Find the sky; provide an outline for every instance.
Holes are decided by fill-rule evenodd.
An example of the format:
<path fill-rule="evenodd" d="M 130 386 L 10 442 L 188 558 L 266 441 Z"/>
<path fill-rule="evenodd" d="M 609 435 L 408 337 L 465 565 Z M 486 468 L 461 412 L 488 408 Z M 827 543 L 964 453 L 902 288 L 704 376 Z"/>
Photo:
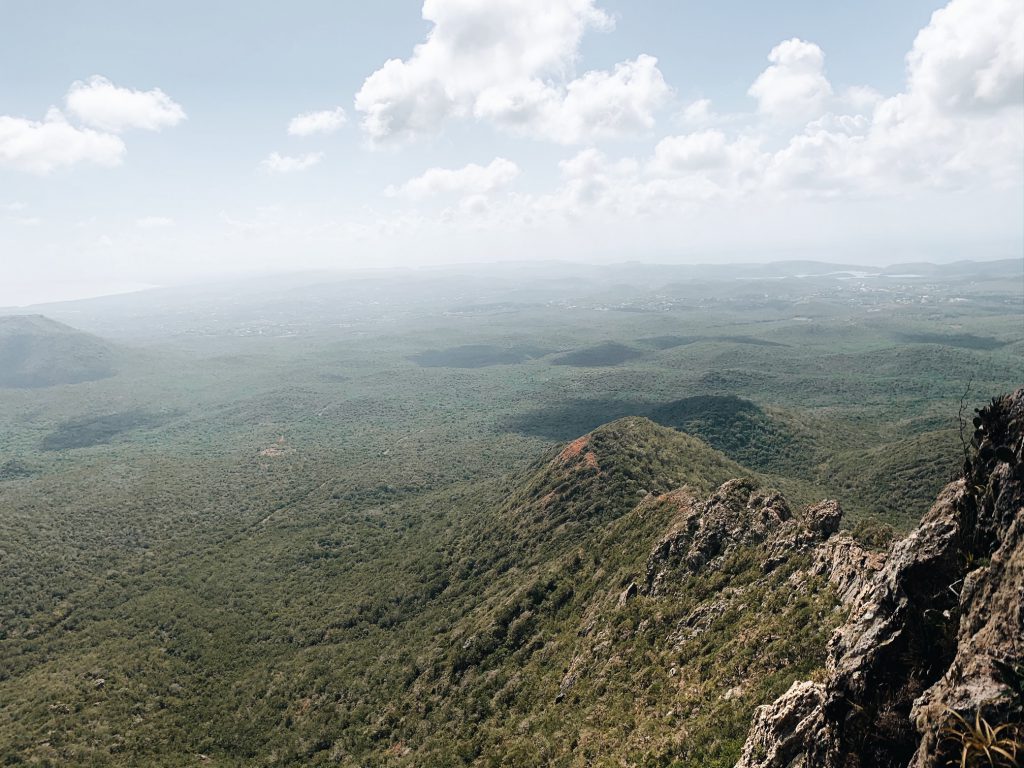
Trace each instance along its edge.
<path fill-rule="evenodd" d="M 591 262 L 753 262 L 798 258 L 871 264 L 1020 257 L 1024 248 L 1024 8 L 1020 0 L 864 0 L 854 3 L 663 0 L 295 0 L 139 1 L 0 0 L 0 307 L 252 273 L 558 259 Z"/>

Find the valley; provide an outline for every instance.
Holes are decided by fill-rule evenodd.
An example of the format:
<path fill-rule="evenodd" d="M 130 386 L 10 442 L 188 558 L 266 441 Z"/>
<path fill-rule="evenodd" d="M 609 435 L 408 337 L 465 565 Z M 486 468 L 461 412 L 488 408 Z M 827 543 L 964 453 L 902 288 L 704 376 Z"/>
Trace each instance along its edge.
<path fill-rule="evenodd" d="M 9 765 L 298 766 L 731 766 L 738 760 L 755 710 L 822 669 L 828 639 L 847 611 L 835 584 L 811 566 L 824 535 L 807 507 L 838 499 L 844 536 L 873 553 L 912 529 L 965 462 L 958 412 L 967 413 L 1024 382 L 1024 264 L 1007 261 L 858 269 L 808 262 L 752 266 L 739 281 L 724 267 L 544 265 L 523 276 L 510 266 L 282 277 L 62 303 L 0 313 L 0 757 Z M 702 555 L 670 541 L 693 518 L 721 524 Z M 776 563 L 782 535 L 802 542 Z"/>

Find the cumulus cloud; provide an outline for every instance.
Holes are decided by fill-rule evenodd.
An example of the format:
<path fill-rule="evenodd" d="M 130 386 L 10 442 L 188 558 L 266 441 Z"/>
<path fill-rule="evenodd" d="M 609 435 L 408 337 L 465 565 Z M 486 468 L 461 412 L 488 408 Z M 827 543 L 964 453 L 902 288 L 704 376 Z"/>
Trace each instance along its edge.
<path fill-rule="evenodd" d="M 773 200 L 782 197 L 890 196 L 914 189 L 950 189 L 1021 183 L 1024 159 L 1024 7 L 1016 0 L 951 0 L 917 36 L 907 57 L 907 76 L 904 91 L 887 97 L 866 86 L 851 86 L 835 94 L 824 73 L 824 53 L 813 43 L 792 38 L 779 44 L 770 53 L 771 66 L 761 74 L 750 89 L 765 120 L 716 117 L 709 127 L 710 103 L 697 100 L 683 113 L 681 122 L 697 129 L 661 139 L 650 157 L 635 162 L 642 171 L 613 177 L 591 162 L 592 174 L 567 181 L 561 194 L 577 202 L 617 200 L 620 207 L 627 199 L 688 201 L 735 198 L 762 193 Z M 594 194 L 614 186 L 616 194 Z"/>
<path fill-rule="evenodd" d="M 1020 183 L 1024 149 L 1024 6 L 1014 0 L 954 0 L 934 14 L 929 23 L 917 36 L 907 58 L 907 83 L 904 91 L 886 99 L 866 91 L 854 92 L 852 101 L 860 100 L 861 113 L 830 113 L 813 122 L 772 160 L 771 181 L 780 186 L 881 193 L 911 185 L 939 188 L 963 188 L 978 183 Z"/>
<path fill-rule="evenodd" d="M 339 107 L 331 110 L 316 111 L 304 113 L 292 118 L 289 122 L 287 130 L 289 135 L 304 137 L 316 134 L 328 134 L 336 132 L 346 123 L 347 118 L 343 108 Z"/>
<path fill-rule="evenodd" d="M 520 175 L 520 168 L 514 163 L 499 156 L 486 166 L 472 163 L 457 169 L 431 168 L 421 175 L 409 180 L 399 188 L 389 188 L 389 194 L 402 196 L 412 199 L 421 199 L 441 194 L 454 194 L 464 196 L 483 196 L 511 183 Z"/>
<path fill-rule="evenodd" d="M 726 136 L 722 131 L 708 130 L 689 134 L 668 137 L 659 142 L 655 149 L 653 167 L 658 172 L 671 175 L 683 171 L 702 170 L 721 167 L 728 162 L 727 148 L 729 143 Z"/>
<path fill-rule="evenodd" d="M 0 116 L 0 165 L 43 175 L 47 174 L 59 168 L 85 163 L 108 167 L 119 165 L 123 161 L 126 151 L 125 143 L 117 136 L 71 125 L 58 109 L 51 108 L 42 122 L 8 116 Z"/>
<path fill-rule="evenodd" d="M 85 82 L 79 81 L 73 83 L 66 95 L 66 113 L 52 106 L 40 122 L 20 117 L 0 115 L 0 165 L 42 175 L 48 174 L 56 169 L 82 164 L 91 164 L 108 167 L 121 165 L 126 153 L 124 141 L 116 134 L 128 128 L 155 130 L 175 125 L 186 118 L 183 109 L 158 89 L 142 92 L 116 86 L 104 77 L 94 76 Z M 68 115 L 75 117 L 80 126 L 68 121 Z"/>
<path fill-rule="evenodd" d="M 664 104 L 670 92 L 653 56 L 641 55 L 635 60 L 620 63 L 611 71 L 591 71 L 571 81 L 562 89 L 533 80 L 506 88 L 493 87 L 481 92 L 474 106 L 474 116 L 489 120 L 512 132 L 534 135 L 565 144 L 570 144 L 646 131 L 654 127 L 656 110 Z"/>
<path fill-rule="evenodd" d="M 1024 67 L 1019 54 L 1024 7 L 1013 0 L 951 0 L 918 35 L 908 53 L 905 85 L 898 94 L 884 95 L 861 84 L 834 89 L 825 77 L 823 51 L 811 42 L 790 39 L 773 48 L 770 65 L 751 89 L 761 108 L 756 115 L 716 115 L 707 100 L 694 101 L 676 121 L 685 130 L 661 138 L 651 150 L 631 157 L 611 157 L 592 146 L 561 161 L 559 182 L 548 194 L 490 195 L 498 164 L 451 170 L 435 169 L 391 192 L 419 200 L 444 191 L 461 196 L 461 203 L 445 210 L 445 221 L 457 221 L 470 210 L 473 225 L 525 226 L 527 222 L 588 219 L 599 223 L 615 216 L 674 217 L 683 211 L 709 210 L 709 202 L 725 208 L 796 203 L 803 198 L 914 199 L 915 195 L 948 189 L 992 189 L 1003 183 L 1021 186 L 1024 160 Z M 529 131 L 558 114 L 563 124 L 546 128 L 562 142 L 584 135 L 565 114 L 587 109 L 564 110 L 571 85 L 560 91 L 544 81 L 526 80 L 518 89 L 477 93 L 470 115 Z M 618 75 L 606 71 L 591 79 L 587 74 L 569 81 L 600 94 Z M 595 107 L 589 135 L 601 124 L 600 106 L 621 101 L 615 95 L 605 98 L 582 99 Z M 644 123 L 632 114 L 633 127 Z"/>
<path fill-rule="evenodd" d="M 832 88 L 824 72 L 824 52 L 816 44 L 794 38 L 778 44 L 769 54 L 770 66 L 764 70 L 751 86 L 748 93 L 756 99 L 761 112 L 780 119 L 807 119 L 821 114 L 826 101 L 832 94 Z"/>
<path fill-rule="evenodd" d="M 106 78 L 96 75 L 87 80 L 74 82 L 65 97 L 66 111 L 85 125 L 104 131 L 118 133 L 131 128 L 158 131 L 165 127 L 173 127 L 187 118 L 183 108 L 158 88 L 147 91 L 140 91 L 117 86 Z"/>
<path fill-rule="evenodd" d="M 790 198 L 814 198 L 911 196 L 925 190 L 990 189 L 1001 184 L 1020 186 L 1024 169 L 1024 62 L 1017 62 L 1024 7 L 1012 0 L 953 0 L 920 32 L 907 56 L 907 86 L 899 93 L 886 97 L 867 87 L 854 86 L 836 94 L 819 82 L 790 83 L 769 96 L 772 111 L 767 122 L 718 119 L 715 128 L 699 128 L 661 139 L 647 157 L 612 159 L 592 147 L 560 163 L 562 183 L 553 193 L 514 204 L 528 207 L 531 216 L 557 215 L 573 218 L 614 215 L 668 215 L 713 201 L 729 204 L 743 200 L 775 203 Z M 799 43 L 801 54 L 785 43 L 775 49 L 773 67 L 804 57 L 804 76 L 822 72 L 823 54 L 812 44 Z M 710 110 L 706 102 L 695 102 L 693 119 L 682 122 L 698 125 Z M 802 121 L 794 132 L 792 123 L 778 123 L 781 116 Z M 780 75 L 762 83 L 780 84 Z"/>
<path fill-rule="evenodd" d="M 909 91 L 942 112 L 986 110 L 1021 104 L 1024 94 L 1024 7 L 1013 0 L 955 0 L 933 14 L 931 21 L 917 36 L 908 57 Z"/>
<path fill-rule="evenodd" d="M 694 125 L 704 125 L 713 122 L 716 118 L 712 108 L 712 103 L 710 99 L 702 98 L 688 104 L 679 117 L 683 123 Z"/>
<path fill-rule="evenodd" d="M 654 123 L 654 114 L 671 93 L 653 57 L 643 55 L 621 63 L 611 71 L 595 71 L 573 77 L 581 39 L 589 28 L 611 29 L 612 19 L 595 6 L 595 0 L 424 0 L 423 17 L 434 24 L 425 42 L 416 46 L 409 59 L 391 59 L 367 78 L 355 98 L 356 109 L 363 114 L 362 127 L 373 141 L 403 140 L 438 131 L 448 118 L 475 118 L 512 132 L 566 144 L 649 129 Z"/>
<path fill-rule="evenodd" d="M 295 156 L 283 155 L 277 152 L 273 152 L 261 162 L 261 168 L 270 173 L 290 173 L 304 171 L 320 163 L 325 155 L 321 152 L 304 154 Z"/>

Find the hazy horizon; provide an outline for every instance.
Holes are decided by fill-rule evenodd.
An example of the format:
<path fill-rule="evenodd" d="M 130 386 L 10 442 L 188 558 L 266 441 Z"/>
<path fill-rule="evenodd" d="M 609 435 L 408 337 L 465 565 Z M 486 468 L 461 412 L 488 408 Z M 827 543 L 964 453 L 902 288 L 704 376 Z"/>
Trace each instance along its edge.
<path fill-rule="evenodd" d="M 318 281 L 351 277 L 411 275 L 449 272 L 463 274 L 481 270 L 496 270 L 531 265 L 538 268 L 538 278 L 547 270 L 559 268 L 603 268 L 632 267 L 696 269 L 726 267 L 765 267 L 804 263 L 883 270 L 906 265 L 931 265 L 938 266 L 965 263 L 981 264 L 1020 260 L 1024 279 L 1024 257 L 1011 256 L 987 258 L 953 258 L 937 260 L 897 260 L 875 263 L 823 258 L 798 258 L 757 261 L 713 261 L 667 262 L 632 260 L 597 262 L 577 262 L 555 259 L 532 261 L 518 261 L 443 263 L 426 265 L 350 267 L 210 274 L 198 279 L 184 280 L 162 284 L 110 284 L 95 286 L 80 283 L 46 286 L 41 298 L 20 303 L 3 301 L 8 296 L 19 296 L 20 292 L 0 285 L 0 311 L 18 310 L 142 293 L 146 291 L 199 289 L 279 279 L 304 279 L 312 284 Z M 745 279 L 743 275 L 737 275 L 735 279 Z"/>
<path fill-rule="evenodd" d="M 313 0 L 297 4 L 138 4 L 117 0 L 98 9 L 68 4 L 59 15 L 35 3 L 8 6 L 0 35 L 0 305 L 33 303 L 234 274 L 553 259 L 587 262 L 759 262 L 793 258 L 880 263 L 1020 256 L 1024 247 L 1024 10 L 1012 0 L 921 0 L 830 5 L 795 2 L 769 8 L 735 1 L 711 6 L 595 0 L 530 1 L 430 0 L 422 4 L 386 2 L 357 7 Z"/>

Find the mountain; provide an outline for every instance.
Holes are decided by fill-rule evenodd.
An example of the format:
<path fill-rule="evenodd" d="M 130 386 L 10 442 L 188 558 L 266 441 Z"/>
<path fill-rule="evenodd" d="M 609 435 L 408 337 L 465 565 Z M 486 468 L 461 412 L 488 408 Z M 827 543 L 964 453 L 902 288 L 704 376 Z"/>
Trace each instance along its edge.
<path fill-rule="evenodd" d="M 401 490 L 368 484 L 362 504 L 347 506 L 350 484 L 292 485 L 245 528 L 213 529 L 163 556 L 147 546 L 66 590 L 56 608 L 9 606 L 0 623 L 0 756 L 12 764 L 107 766 L 372 766 L 376 768 L 642 766 L 675 768 L 850 768 L 940 765 L 955 752 L 949 733 L 970 747 L 975 713 L 1000 734 L 1008 754 L 1019 740 L 1022 565 L 1024 398 L 1024 390 L 977 414 L 974 450 L 965 477 L 948 487 L 916 531 L 890 547 L 877 530 L 844 531 L 841 505 L 828 500 L 797 507 L 771 486 L 769 477 L 739 464 L 698 438 L 637 415 L 618 419 L 552 449 L 520 472 L 431 490 L 420 502 L 386 502 Z M 717 439 L 730 439 L 729 424 L 753 426 L 757 435 L 789 423 L 738 402 L 686 400 L 659 415 L 682 426 L 697 424 Z M 223 472 L 223 482 L 250 489 L 254 474 Z M 259 455 L 253 471 L 282 471 Z M 381 534 L 353 536 L 357 523 Z"/>
<path fill-rule="evenodd" d="M 463 584 L 474 592 L 465 613 L 415 652 L 406 689 L 380 714 L 382 742 L 394 752 L 354 752 L 345 756 L 354 765 L 645 765 L 726 766 L 735 761 L 755 708 L 821 665 L 828 632 L 837 620 L 838 598 L 825 577 L 811 571 L 813 547 L 837 528 L 842 511 L 832 502 L 797 511 L 753 474 L 696 439 L 638 416 L 611 423 L 568 443 L 513 482 L 493 521 L 469 545 L 476 571 Z M 452 598 L 461 585 L 448 586 Z"/>
<path fill-rule="evenodd" d="M 100 338 L 84 333 L 40 315 L 0 316 L 0 388 L 38 388 L 86 382 L 106 378 L 114 374 L 116 355 L 114 348 Z"/>

